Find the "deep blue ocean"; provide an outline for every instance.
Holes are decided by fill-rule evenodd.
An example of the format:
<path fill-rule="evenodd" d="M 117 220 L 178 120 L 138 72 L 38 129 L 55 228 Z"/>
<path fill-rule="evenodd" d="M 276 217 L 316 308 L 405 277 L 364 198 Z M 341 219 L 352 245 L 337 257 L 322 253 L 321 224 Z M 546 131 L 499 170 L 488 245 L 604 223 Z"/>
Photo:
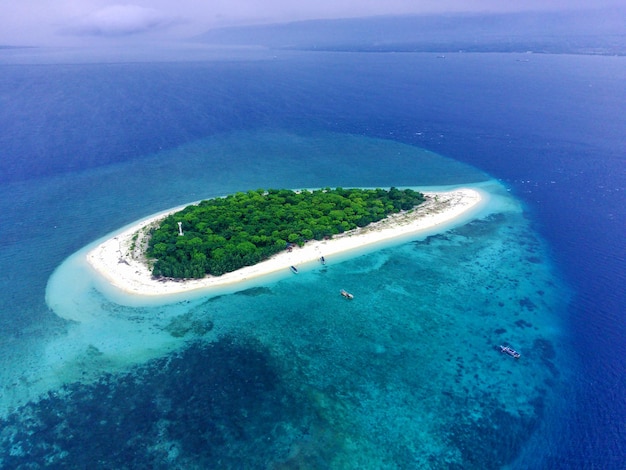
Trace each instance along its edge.
<path fill-rule="evenodd" d="M 198 49 L 137 56 L 101 55 L 84 58 L 70 51 L 1 50 L 0 64 L 0 468 L 534 468 L 619 469 L 626 460 L 626 112 L 626 58 L 573 55 L 507 54 L 351 53 Z M 185 203 L 251 189 L 277 187 L 304 188 L 329 186 L 400 187 L 476 186 L 492 194 L 492 209 L 476 220 L 439 234 L 374 250 L 262 281 L 237 292 L 209 293 L 137 306 L 99 292 L 82 262 L 85 247 L 142 217 Z M 517 361 L 496 350 L 505 342 L 523 353 Z M 345 287 L 356 293 L 354 302 L 344 302 L 336 292 Z"/>

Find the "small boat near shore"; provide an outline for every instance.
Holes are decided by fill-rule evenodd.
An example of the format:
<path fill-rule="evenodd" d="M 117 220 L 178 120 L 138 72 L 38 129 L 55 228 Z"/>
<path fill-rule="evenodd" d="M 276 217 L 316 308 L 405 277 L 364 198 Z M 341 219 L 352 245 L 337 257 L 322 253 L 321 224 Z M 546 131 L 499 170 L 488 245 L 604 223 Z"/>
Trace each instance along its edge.
<path fill-rule="evenodd" d="M 298 270 L 295 266 L 291 265 L 293 266 L 290 266 L 290 270 L 295 274 L 298 274 L 299 271 Z"/>
<path fill-rule="evenodd" d="M 354 295 L 348 292 L 341 288 L 340 293 L 344 298 L 351 300 L 354 298 Z"/>
<path fill-rule="evenodd" d="M 325 257 L 323 256 L 321 256 L 319 260 L 322 265 L 325 265 L 326 263 Z"/>
<path fill-rule="evenodd" d="M 510 347 L 508 346 L 504 346 L 500 345 L 499 348 L 500 348 L 500 352 L 505 353 L 517 359 L 521 356 L 521 354 Z"/>

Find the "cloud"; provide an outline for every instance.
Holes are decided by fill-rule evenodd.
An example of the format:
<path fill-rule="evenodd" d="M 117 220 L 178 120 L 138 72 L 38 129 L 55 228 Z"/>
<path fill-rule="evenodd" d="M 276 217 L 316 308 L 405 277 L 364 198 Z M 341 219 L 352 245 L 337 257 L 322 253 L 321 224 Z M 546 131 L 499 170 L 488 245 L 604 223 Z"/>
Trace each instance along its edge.
<path fill-rule="evenodd" d="M 67 34 L 102 36 L 125 36 L 142 33 L 165 28 L 180 21 L 180 19 L 166 16 L 157 10 L 136 5 L 111 5 L 79 18 L 62 30 Z"/>
<path fill-rule="evenodd" d="M 218 26 L 276 23 L 312 19 L 364 17 L 364 16 L 433 13 L 447 13 L 464 11 L 495 12 L 531 10 L 597 8 L 609 5 L 623 6 L 625 0 L 519 0 L 515 2 L 505 2 L 499 0 L 273 0 L 17 0 L 0 0 L 0 44 L 29 45 L 61 45 L 112 42 L 121 43 L 126 40 L 139 42 L 157 40 L 168 41 L 190 38 Z"/>

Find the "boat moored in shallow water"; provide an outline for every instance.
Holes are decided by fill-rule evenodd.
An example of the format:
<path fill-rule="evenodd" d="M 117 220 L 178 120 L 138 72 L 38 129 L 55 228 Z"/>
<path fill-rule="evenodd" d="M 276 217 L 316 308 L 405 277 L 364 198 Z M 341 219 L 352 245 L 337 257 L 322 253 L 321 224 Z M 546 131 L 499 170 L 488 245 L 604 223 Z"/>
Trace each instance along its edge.
<path fill-rule="evenodd" d="M 291 265 L 293 266 L 290 266 L 290 270 L 295 274 L 298 274 L 298 270 L 295 266 Z"/>
<path fill-rule="evenodd" d="M 354 295 L 348 292 L 343 289 L 341 291 L 340 289 L 340 294 L 345 298 L 351 300 L 354 298 Z"/>
<path fill-rule="evenodd" d="M 517 359 L 518 358 L 522 355 L 510 347 L 508 346 L 504 346 L 500 345 L 500 351 L 503 353 L 505 353 Z"/>

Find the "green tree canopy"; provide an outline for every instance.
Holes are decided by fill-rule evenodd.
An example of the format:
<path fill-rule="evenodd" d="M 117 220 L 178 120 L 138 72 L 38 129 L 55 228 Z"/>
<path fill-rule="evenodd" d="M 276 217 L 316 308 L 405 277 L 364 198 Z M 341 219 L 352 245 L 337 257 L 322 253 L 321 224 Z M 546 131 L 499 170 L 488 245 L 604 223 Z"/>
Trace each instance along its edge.
<path fill-rule="evenodd" d="M 412 209 L 425 200 L 422 193 L 409 189 L 400 190 L 392 187 L 388 190 L 380 189 L 362 189 L 326 188 L 314 191 L 302 190 L 274 189 L 239 192 L 224 198 L 205 200 L 166 217 L 156 229 L 152 229 L 146 255 L 154 260 L 153 275 L 177 278 L 201 278 L 208 274 L 219 275 L 255 264 L 287 248 L 288 242 L 300 245 L 311 239 L 319 240 L 381 220 L 391 214 Z M 183 236 L 179 235 L 178 222 L 182 222 Z"/>

